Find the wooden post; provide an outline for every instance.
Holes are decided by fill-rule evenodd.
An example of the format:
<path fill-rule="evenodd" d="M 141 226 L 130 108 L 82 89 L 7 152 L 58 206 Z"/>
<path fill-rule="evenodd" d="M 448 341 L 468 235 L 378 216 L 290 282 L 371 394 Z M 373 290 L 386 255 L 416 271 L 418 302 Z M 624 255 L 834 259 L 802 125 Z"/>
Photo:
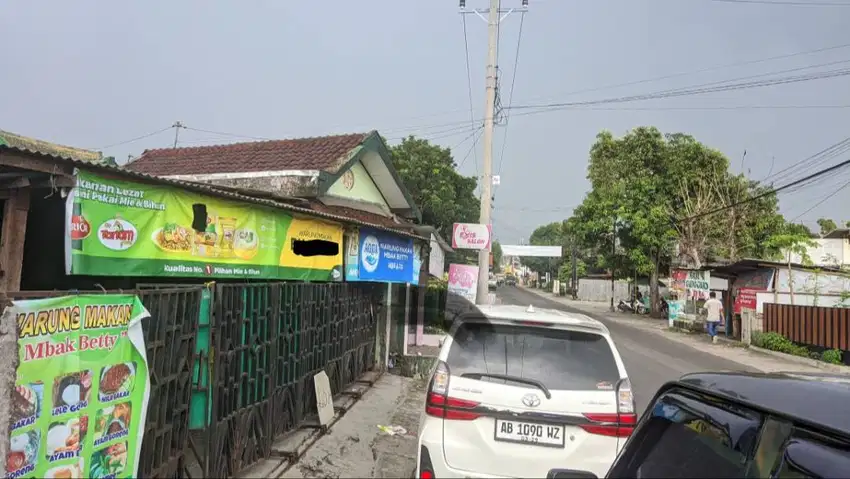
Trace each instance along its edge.
<path fill-rule="evenodd" d="M 18 188 L 10 191 L 9 197 L 5 201 L 2 224 L 0 231 L 0 291 L 5 292 L 20 291 L 22 267 L 27 220 L 30 203 L 30 188 Z"/>

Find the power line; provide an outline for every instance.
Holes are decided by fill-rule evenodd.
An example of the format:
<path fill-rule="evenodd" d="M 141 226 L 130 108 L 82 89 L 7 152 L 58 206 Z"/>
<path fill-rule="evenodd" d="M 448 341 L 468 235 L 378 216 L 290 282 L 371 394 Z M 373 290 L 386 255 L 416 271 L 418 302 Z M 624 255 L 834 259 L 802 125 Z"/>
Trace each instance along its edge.
<path fill-rule="evenodd" d="M 767 182 L 769 179 L 771 183 L 790 178 L 795 171 L 800 172 L 810 169 L 817 165 L 821 164 L 850 150 L 850 136 L 812 155 L 801 161 L 791 165 L 761 180 L 762 183 Z"/>
<path fill-rule="evenodd" d="M 469 105 L 470 123 L 472 127 L 475 127 L 474 110 L 473 98 L 472 91 L 471 74 L 468 39 L 466 20 L 466 15 L 461 15 L 463 27 L 465 54 L 466 69 L 467 77 L 468 95 Z M 478 165 L 477 152 L 473 148 L 473 153 L 476 175 L 478 174 Z"/>
<path fill-rule="evenodd" d="M 793 223 L 813 210 L 831 198 L 835 196 L 849 186 L 850 186 L 850 180 L 843 185 L 831 193 L 820 200 L 802 213 L 798 215 L 788 222 Z"/>
<path fill-rule="evenodd" d="M 732 208 L 755 201 L 770 195 L 775 194 L 793 187 L 802 185 L 812 180 L 850 165 L 850 159 L 827 168 L 818 171 L 801 179 L 792 182 L 777 188 L 771 188 L 764 192 L 759 194 L 726 206 L 721 207 L 705 212 L 686 217 L 678 220 L 680 222 L 684 222 L 710 215 Z"/>
<path fill-rule="evenodd" d="M 483 127 L 481 127 L 472 133 L 474 137 L 474 141 L 470 148 L 464 156 L 460 163 L 459 163 L 457 168 L 458 170 L 461 168 L 477 145 L 477 143 L 480 138 L 483 131 Z M 477 177 L 477 171 L 476 169 L 476 179 Z"/>
<path fill-rule="evenodd" d="M 525 12 L 522 12 L 520 20 L 514 64 L 509 92 L 507 111 L 508 110 L 505 120 L 505 129 L 503 137 L 502 146 L 497 169 L 497 174 L 501 175 L 501 168 L 506 149 L 507 139 L 509 129 L 511 110 L 510 110 L 513 103 L 513 96 L 518 65 L 521 48 L 522 35 L 524 22 Z"/>
<path fill-rule="evenodd" d="M 695 86 L 681 89 L 603 99 L 574 102 L 566 102 L 532 105 L 521 105 L 510 107 L 514 109 L 537 109 L 541 111 L 553 110 L 583 106 L 648 100 L 698 95 L 703 94 L 739 90 L 777 85 L 803 82 L 845 76 L 850 74 L 850 69 L 845 68 L 799 75 L 792 75 L 778 78 L 727 84 L 728 85 L 704 86 Z"/>
<path fill-rule="evenodd" d="M 613 84 L 573 91 L 566 94 L 563 96 L 570 96 L 582 93 L 586 93 L 637 85 L 675 78 L 700 74 L 724 69 L 752 65 L 801 56 L 848 48 L 850 47 L 850 43 L 842 44 L 795 52 L 758 59 L 718 65 L 685 72 L 674 73 L 645 79 Z"/>
<path fill-rule="evenodd" d="M 93 148 L 93 150 L 99 151 L 114 147 L 119 146 L 130 143 L 153 136 L 166 131 L 172 128 L 174 126 L 169 126 L 128 140 L 115 143 L 98 148 Z"/>
<path fill-rule="evenodd" d="M 709 2 L 720 3 L 747 4 L 778 6 L 817 6 L 840 7 L 850 7 L 850 3 L 834 1 L 796 1 L 774 0 L 704 0 Z"/>

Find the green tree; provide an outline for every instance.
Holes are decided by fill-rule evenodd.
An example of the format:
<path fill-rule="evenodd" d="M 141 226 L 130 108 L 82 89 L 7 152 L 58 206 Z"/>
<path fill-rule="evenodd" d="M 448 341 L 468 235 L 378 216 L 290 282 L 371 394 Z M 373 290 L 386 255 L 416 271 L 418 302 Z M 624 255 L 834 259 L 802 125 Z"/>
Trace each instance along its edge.
<path fill-rule="evenodd" d="M 450 238 L 453 224 L 457 222 L 477 222 L 480 211 L 480 203 L 474 192 L 478 181 L 471 177 L 466 177 L 457 172 L 457 166 L 452 155 L 451 149 L 432 144 L 427 140 L 410 136 L 391 148 L 394 166 L 422 213 L 423 224 L 434 226 L 444 238 Z"/>
<path fill-rule="evenodd" d="M 540 226 L 533 231 L 529 238 L 529 244 L 539 246 L 563 246 L 564 242 L 564 238 L 562 228 L 562 222 L 555 222 Z M 525 265 L 535 272 L 542 273 L 549 273 L 557 276 L 558 268 L 563 258 L 525 257 L 520 261 Z"/>
<path fill-rule="evenodd" d="M 789 289 L 791 304 L 794 305 L 794 277 L 792 267 L 792 255 L 797 255 L 801 257 L 803 264 L 811 264 L 812 262 L 807 249 L 818 244 L 812 240 L 811 235 L 807 228 L 789 222 L 783 229 L 783 231 L 772 236 L 767 242 L 776 250 L 782 252 L 783 260 L 787 262 L 789 275 Z"/>
<path fill-rule="evenodd" d="M 835 221 L 831 219 L 827 218 L 821 218 L 817 220 L 818 227 L 819 225 L 821 235 L 825 235 L 831 232 L 836 229 L 837 229 L 837 225 Z"/>

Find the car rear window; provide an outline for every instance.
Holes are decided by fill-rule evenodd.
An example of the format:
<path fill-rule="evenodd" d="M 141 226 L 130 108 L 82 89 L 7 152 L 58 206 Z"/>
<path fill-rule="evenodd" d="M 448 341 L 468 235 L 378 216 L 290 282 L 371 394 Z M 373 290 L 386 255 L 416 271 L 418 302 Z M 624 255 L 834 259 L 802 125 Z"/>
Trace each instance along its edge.
<path fill-rule="evenodd" d="M 447 362 L 453 376 L 469 373 L 483 373 L 507 375 L 540 381 L 551 390 L 589 390 L 610 389 L 619 378 L 619 372 L 611 349 L 605 337 L 598 334 L 541 327 L 528 327 L 466 322 L 456 330 L 448 355 Z M 504 380 L 483 377 L 483 381 L 504 383 Z"/>

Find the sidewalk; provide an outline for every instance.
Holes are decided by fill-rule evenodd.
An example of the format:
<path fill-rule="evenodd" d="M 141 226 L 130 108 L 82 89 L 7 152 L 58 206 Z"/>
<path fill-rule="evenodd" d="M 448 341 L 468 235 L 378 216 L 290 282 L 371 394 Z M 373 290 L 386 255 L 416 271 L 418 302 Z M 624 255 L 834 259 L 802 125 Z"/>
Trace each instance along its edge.
<path fill-rule="evenodd" d="M 662 336 L 669 340 L 684 344 L 695 349 L 754 368 L 763 372 L 783 372 L 821 373 L 828 372 L 823 368 L 819 368 L 806 364 L 806 359 L 800 358 L 798 363 L 797 358 L 788 359 L 750 350 L 742 343 L 721 338 L 721 342 L 717 344 L 712 344 L 705 335 L 689 334 L 670 331 L 666 320 L 652 319 L 624 313 L 611 313 L 609 303 L 579 301 L 557 296 L 547 291 L 526 288 L 522 287 L 523 290 L 549 300 L 557 302 L 569 307 L 600 319 Z"/>
<path fill-rule="evenodd" d="M 365 478 L 411 478 L 417 454 L 417 432 L 420 413 L 424 407 L 426 385 L 423 381 L 384 373 L 373 386 L 331 426 L 328 431 L 309 446 L 300 446 L 299 450 L 306 449 L 301 457 L 283 472 L 274 459 L 262 462 L 244 472 L 243 477 L 322 478 L 356 477 Z M 377 426 L 401 426 L 406 432 L 399 434 L 387 434 Z"/>

